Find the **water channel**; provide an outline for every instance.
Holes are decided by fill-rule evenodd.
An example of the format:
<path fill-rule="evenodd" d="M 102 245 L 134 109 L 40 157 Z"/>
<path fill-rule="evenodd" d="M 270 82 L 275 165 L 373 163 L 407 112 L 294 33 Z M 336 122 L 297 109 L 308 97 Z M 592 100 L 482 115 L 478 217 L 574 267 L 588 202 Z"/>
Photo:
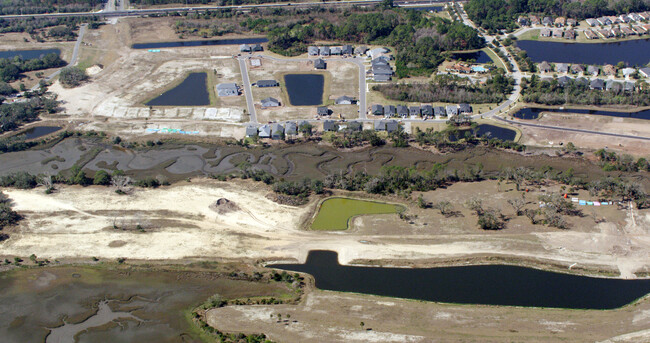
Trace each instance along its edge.
<path fill-rule="evenodd" d="M 177 47 L 189 47 L 204 46 L 227 45 L 254 44 L 259 44 L 268 42 L 268 39 L 263 37 L 256 38 L 246 38 L 230 39 L 208 40 L 186 41 L 163 42 L 143 43 L 133 44 L 132 49 L 153 49 Z"/>
<path fill-rule="evenodd" d="M 538 63 L 543 61 L 561 63 L 595 64 L 595 65 L 612 64 L 614 65 L 621 61 L 632 66 L 644 66 L 650 62 L 650 39 L 644 39 L 642 40 L 631 40 L 618 42 L 602 43 L 572 43 L 526 40 L 517 41 L 516 43 L 519 48 L 526 51 L 531 60 Z"/>
<path fill-rule="evenodd" d="M 27 60 L 31 59 L 40 58 L 48 54 L 55 53 L 60 56 L 61 51 L 58 49 L 41 49 L 39 50 L 18 50 L 4 51 L 0 51 L 0 58 L 12 59 L 16 56 L 21 56 L 22 60 Z"/>
<path fill-rule="evenodd" d="M 600 110 L 584 109 L 570 109 L 536 108 L 530 108 L 526 107 L 519 110 L 512 116 L 516 118 L 530 120 L 539 118 L 540 114 L 543 112 L 564 113 L 583 114 L 618 117 L 650 120 L 650 109 L 634 112 L 621 112 Z"/>
<path fill-rule="evenodd" d="M 393 297 L 452 303 L 585 309 L 612 309 L 626 305 L 650 292 L 650 279 L 636 280 L 628 280 L 590 277 L 544 271 L 530 268 L 504 265 L 486 265 L 413 269 L 407 268 L 392 268 L 343 266 L 338 263 L 336 251 L 310 251 L 305 264 L 276 264 L 268 267 L 311 274 L 315 279 L 317 288 L 327 290 L 362 293 Z"/>

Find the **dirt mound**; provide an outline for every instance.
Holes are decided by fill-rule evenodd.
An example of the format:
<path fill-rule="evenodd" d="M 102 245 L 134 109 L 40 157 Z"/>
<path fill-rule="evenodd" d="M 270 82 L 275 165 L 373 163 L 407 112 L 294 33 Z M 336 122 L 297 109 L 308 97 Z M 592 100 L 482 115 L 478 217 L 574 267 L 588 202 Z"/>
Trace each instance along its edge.
<path fill-rule="evenodd" d="M 94 65 L 86 69 L 86 73 L 90 76 L 91 76 L 95 75 L 99 73 L 104 69 L 99 65 Z"/>
<path fill-rule="evenodd" d="M 236 211 L 239 211 L 240 209 L 235 203 L 225 198 L 221 198 L 211 205 L 210 204 L 210 208 L 214 210 L 218 213 L 221 214 L 225 214 Z"/>

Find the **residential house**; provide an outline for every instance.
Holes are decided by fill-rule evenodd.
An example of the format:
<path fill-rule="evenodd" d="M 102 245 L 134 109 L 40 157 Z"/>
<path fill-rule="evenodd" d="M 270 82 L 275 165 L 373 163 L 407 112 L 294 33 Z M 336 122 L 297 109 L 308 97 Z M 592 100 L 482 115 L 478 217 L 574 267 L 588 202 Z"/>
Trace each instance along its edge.
<path fill-rule="evenodd" d="M 354 49 L 354 54 L 358 55 L 362 55 L 367 53 L 368 49 L 366 46 L 359 46 Z"/>
<path fill-rule="evenodd" d="M 386 131 L 389 133 L 396 131 L 398 131 L 399 127 L 399 125 L 397 121 L 394 120 L 390 120 L 386 122 Z"/>
<path fill-rule="evenodd" d="M 591 65 L 587 67 L 587 74 L 593 75 L 594 76 L 598 76 L 600 71 L 599 67 Z"/>
<path fill-rule="evenodd" d="M 252 47 L 250 45 L 246 44 L 241 44 L 239 48 L 240 52 L 250 52 L 252 51 Z"/>
<path fill-rule="evenodd" d="M 279 85 L 279 83 L 275 80 L 259 80 L 260 81 L 257 81 L 256 85 L 261 88 L 270 87 L 278 87 Z"/>
<path fill-rule="evenodd" d="M 639 26 L 633 26 L 631 29 L 638 35 L 643 35 L 647 33 L 647 32 L 643 27 Z"/>
<path fill-rule="evenodd" d="M 341 55 L 342 53 L 342 49 L 339 47 L 332 47 L 330 53 L 332 55 Z"/>
<path fill-rule="evenodd" d="M 352 131 L 362 131 L 363 128 L 362 123 L 361 123 L 357 121 L 349 121 L 347 125 L 347 130 Z"/>
<path fill-rule="evenodd" d="M 639 72 L 643 77 L 648 78 L 650 77 L 650 67 L 645 67 L 640 69 L 639 68 Z"/>
<path fill-rule="evenodd" d="M 614 37 L 618 37 L 623 36 L 623 33 L 619 27 L 613 27 L 611 30 L 612 33 Z"/>
<path fill-rule="evenodd" d="M 578 24 L 577 20 L 572 18 L 567 18 L 566 21 L 566 25 L 569 26 L 576 27 Z"/>
<path fill-rule="evenodd" d="M 456 105 L 447 105 L 446 108 L 446 113 L 449 118 L 458 114 L 458 106 Z"/>
<path fill-rule="evenodd" d="M 271 133 L 271 138 L 274 140 L 279 140 L 284 138 L 284 128 L 281 124 L 275 123 L 271 125 L 272 135 Z"/>
<path fill-rule="evenodd" d="M 584 33 L 587 39 L 596 39 L 598 38 L 598 34 L 591 30 L 585 30 Z"/>
<path fill-rule="evenodd" d="M 267 124 L 260 126 L 258 136 L 261 138 L 271 138 L 271 126 Z"/>
<path fill-rule="evenodd" d="M 543 37 L 551 37 L 552 33 L 552 31 L 550 29 L 544 28 L 540 30 L 540 36 Z"/>
<path fill-rule="evenodd" d="M 318 106 L 316 110 L 318 116 L 326 116 L 330 115 L 330 110 L 325 106 Z"/>
<path fill-rule="evenodd" d="M 599 25 L 603 25 L 605 26 L 610 25 L 612 24 L 612 20 L 607 17 L 601 17 L 596 19 Z"/>
<path fill-rule="evenodd" d="M 591 80 L 589 87 L 591 89 L 602 90 L 605 86 L 604 81 L 601 79 L 597 79 L 599 78 Z"/>
<path fill-rule="evenodd" d="M 253 53 L 254 52 L 258 52 L 263 51 L 263 46 L 262 48 L 261 44 L 254 44 L 251 49 Z"/>
<path fill-rule="evenodd" d="M 618 18 L 621 22 L 628 23 L 629 23 L 633 20 L 627 15 L 623 14 L 619 16 Z"/>
<path fill-rule="evenodd" d="M 615 37 L 615 33 L 610 29 L 601 29 L 596 31 L 598 32 L 598 33 L 601 37 L 606 38 L 611 38 Z"/>
<path fill-rule="evenodd" d="M 621 29 L 622 33 L 626 35 L 626 36 L 635 35 L 637 33 L 628 27 L 622 27 Z"/>
<path fill-rule="evenodd" d="M 631 81 L 625 81 L 623 85 L 623 90 L 627 92 L 633 92 L 635 88 L 636 85 L 635 82 Z"/>
<path fill-rule="evenodd" d="M 628 15 L 632 20 L 636 22 L 644 20 L 639 14 L 635 13 L 632 13 Z"/>
<path fill-rule="evenodd" d="M 532 15 L 529 16 L 532 26 L 533 25 L 540 25 L 541 23 L 539 17 Z"/>
<path fill-rule="evenodd" d="M 469 103 L 462 103 L 458 105 L 458 110 L 460 114 L 468 114 L 472 113 L 472 109 Z"/>
<path fill-rule="evenodd" d="M 605 84 L 605 89 L 608 91 L 620 92 L 623 88 L 623 84 L 621 82 L 613 80 L 609 79 L 611 80 L 607 80 Z"/>
<path fill-rule="evenodd" d="M 554 79 L 553 77 L 549 76 L 544 76 L 540 77 L 540 82 L 544 82 L 551 83 Z"/>
<path fill-rule="evenodd" d="M 330 56 L 330 47 L 324 46 L 319 48 L 319 52 L 321 56 Z"/>
<path fill-rule="evenodd" d="M 569 65 L 565 63 L 558 63 L 555 65 L 557 73 L 568 73 L 569 69 Z"/>
<path fill-rule="evenodd" d="M 368 51 L 365 53 L 372 59 L 374 59 L 383 55 L 389 53 L 389 50 L 383 47 L 379 47 Z"/>
<path fill-rule="evenodd" d="M 298 134 L 298 130 L 297 125 L 295 122 L 289 122 L 285 124 L 285 135 L 290 136 L 294 136 Z"/>
<path fill-rule="evenodd" d="M 384 114 L 387 118 L 388 117 L 396 116 L 397 112 L 397 111 L 396 107 L 392 105 L 389 105 L 384 107 Z"/>
<path fill-rule="evenodd" d="M 412 116 L 420 116 L 421 112 L 421 110 L 419 106 L 413 106 L 409 107 L 409 115 Z"/>
<path fill-rule="evenodd" d="M 353 47 L 350 45 L 343 45 L 342 48 L 342 54 L 345 55 L 353 55 L 354 51 Z"/>
<path fill-rule="evenodd" d="M 645 12 L 639 13 L 638 14 L 642 19 L 643 20 L 650 20 L 650 12 L 646 11 Z"/>
<path fill-rule="evenodd" d="M 373 115 L 380 116 L 384 115 L 384 108 L 382 105 L 378 104 L 375 104 L 371 106 L 371 114 Z"/>
<path fill-rule="evenodd" d="M 437 106 L 435 107 L 434 108 L 434 113 L 436 117 L 442 117 L 446 116 L 446 112 L 445 107 L 441 106 Z"/>
<path fill-rule="evenodd" d="M 544 61 L 538 65 L 538 70 L 543 73 L 550 72 L 551 70 L 551 66 L 548 62 Z"/>
<path fill-rule="evenodd" d="M 344 96 L 338 97 L 340 98 L 335 99 L 335 104 L 340 105 L 349 105 L 353 104 L 354 100 L 352 97 Z"/>
<path fill-rule="evenodd" d="M 377 75 L 373 75 L 373 81 L 380 82 L 386 82 L 391 80 L 391 75 L 381 74 L 375 74 Z"/>
<path fill-rule="evenodd" d="M 607 64 L 603 66 L 603 71 L 604 75 L 609 76 L 616 76 L 617 72 L 615 67 L 614 66 L 610 64 Z"/>
<path fill-rule="evenodd" d="M 250 125 L 246 127 L 246 129 L 245 133 L 246 137 L 254 137 L 258 135 L 258 129 L 256 126 Z"/>
<path fill-rule="evenodd" d="M 404 117 L 408 116 L 409 112 L 409 110 L 407 106 L 402 105 L 398 105 L 397 108 L 397 116 Z"/>
<path fill-rule="evenodd" d="M 432 116 L 434 115 L 434 111 L 432 106 L 430 105 L 422 105 L 421 108 L 421 112 L 422 116 Z"/>
<path fill-rule="evenodd" d="M 559 85 L 563 87 L 567 85 L 573 80 L 571 77 L 565 76 L 560 76 L 562 77 L 558 77 L 557 81 Z"/>
<path fill-rule="evenodd" d="M 647 32 L 650 32 L 650 24 L 646 24 L 641 27 Z"/>
<path fill-rule="evenodd" d="M 577 84 L 584 85 L 589 85 L 589 80 L 583 77 L 578 77 L 580 78 L 575 79 L 575 81 L 573 81 Z"/>
<path fill-rule="evenodd" d="M 385 131 L 386 129 L 386 121 L 384 120 L 374 121 L 374 130 L 377 131 Z"/>
<path fill-rule="evenodd" d="M 614 16 L 607 16 L 607 17 L 611 22 L 612 26 L 614 24 L 622 23 L 622 22 L 618 17 Z"/>
<path fill-rule="evenodd" d="M 553 38 L 562 38 L 563 34 L 563 31 L 560 29 L 556 29 L 554 30 L 553 31 Z"/>
<path fill-rule="evenodd" d="M 264 107 L 276 107 L 280 106 L 280 101 L 274 98 L 270 97 L 266 98 L 261 100 L 261 106 Z"/>
<path fill-rule="evenodd" d="M 318 56 L 319 54 L 319 48 L 315 46 L 312 46 L 308 47 L 308 55 L 311 56 Z"/>
<path fill-rule="evenodd" d="M 314 61 L 314 65 L 315 69 L 323 70 L 326 69 L 326 63 L 324 60 L 319 58 L 320 59 L 318 59 Z"/>
<path fill-rule="evenodd" d="M 576 34 L 574 30 L 573 29 L 569 29 L 564 32 L 564 38 L 569 39 L 574 39 L 576 38 Z"/>
<path fill-rule="evenodd" d="M 587 24 L 592 27 L 598 26 L 599 24 L 599 22 L 595 19 L 591 18 L 587 18 L 589 19 L 586 19 Z"/>
<path fill-rule="evenodd" d="M 572 73 L 576 74 L 584 72 L 585 70 L 583 66 L 579 64 L 574 64 L 572 65 L 571 65 L 570 69 Z"/>
<path fill-rule="evenodd" d="M 238 86 L 234 83 L 221 83 L 223 84 L 218 84 L 216 87 L 217 95 L 220 96 L 232 96 L 239 95 L 239 91 Z"/>
<path fill-rule="evenodd" d="M 530 20 L 527 18 L 523 16 L 519 16 L 517 20 L 517 23 L 521 26 L 529 26 L 530 24 Z"/>
<path fill-rule="evenodd" d="M 557 17 L 554 21 L 555 26 L 558 27 L 564 27 L 566 24 L 566 18 L 564 17 Z"/>
<path fill-rule="evenodd" d="M 552 26 L 553 24 L 554 23 L 552 18 L 550 17 L 544 17 L 542 21 L 542 24 L 545 26 Z"/>
<path fill-rule="evenodd" d="M 627 78 L 636 72 L 636 69 L 632 68 L 623 68 L 622 70 L 622 74 Z"/>
<path fill-rule="evenodd" d="M 338 131 L 338 125 L 332 120 L 325 120 L 323 123 L 323 131 L 327 132 L 330 131 Z"/>

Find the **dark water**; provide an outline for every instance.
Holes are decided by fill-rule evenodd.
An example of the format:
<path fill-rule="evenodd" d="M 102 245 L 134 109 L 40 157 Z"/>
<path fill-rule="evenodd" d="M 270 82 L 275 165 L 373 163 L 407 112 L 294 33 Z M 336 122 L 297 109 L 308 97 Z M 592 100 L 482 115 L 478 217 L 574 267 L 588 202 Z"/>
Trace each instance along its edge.
<path fill-rule="evenodd" d="M 324 87 L 324 79 L 323 75 L 317 74 L 289 74 L 284 76 L 285 83 L 291 105 L 297 106 L 298 105 L 308 106 L 313 105 L 320 105 L 322 102 Z"/>
<path fill-rule="evenodd" d="M 42 49 L 40 50 L 22 50 L 4 51 L 0 51 L 0 58 L 5 58 L 10 59 L 16 56 L 21 56 L 23 60 L 27 60 L 42 57 L 48 54 L 55 53 L 60 56 L 61 51 L 58 49 Z"/>
<path fill-rule="evenodd" d="M 210 104 L 209 95 L 207 89 L 207 74 L 203 72 L 201 73 L 191 73 L 182 83 L 145 104 L 147 105 L 152 106 L 206 106 Z"/>
<path fill-rule="evenodd" d="M 444 10 L 444 7 L 440 6 L 407 6 L 401 8 L 404 8 L 402 9 L 415 10 L 428 11 L 439 12 Z"/>
<path fill-rule="evenodd" d="M 451 303 L 546 307 L 584 309 L 611 309 L 623 306 L 647 294 L 650 290 L 650 280 L 628 280 L 597 278 L 550 272 L 516 266 L 494 265 L 433 268 L 421 269 L 360 267 L 338 265 L 337 253 L 329 251 L 310 251 L 306 264 L 281 264 L 269 266 L 275 268 L 308 273 L 314 276 L 318 288 L 328 290 L 350 292 Z"/>
<path fill-rule="evenodd" d="M 454 60 L 455 59 L 464 61 L 473 60 L 477 63 L 483 64 L 484 63 L 492 62 L 492 59 L 483 51 L 476 51 L 478 52 L 459 53 L 455 53 L 453 56 Z"/>
<path fill-rule="evenodd" d="M 251 38 L 231 39 L 211 40 L 189 41 L 165 42 L 145 43 L 133 44 L 132 49 L 154 49 L 159 48 L 182 47 L 210 46 L 217 45 L 229 45 L 252 44 L 264 43 L 268 42 L 268 39 L 263 37 L 259 38 Z"/>
<path fill-rule="evenodd" d="M 516 131 L 509 129 L 501 127 L 488 124 L 481 124 L 476 127 L 473 132 L 475 136 L 480 137 L 487 135 L 491 138 L 497 138 L 504 141 L 513 141 L 516 136 Z M 453 142 L 465 137 L 466 132 L 471 129 L 464 129 L 459 131 L 455 136 L 450 136 L 449 140 Z"/>
<path fill-rule="evenodd" d="M 53 126 L 36 126 L 38 127 L 33 127 L 29 129 L 24 132 L 24 138 L 28 140 L 37 138 L 57 131 L 61 129 L 61 127 Z"/>
<path fill-rule="evenodd" d="M 574 63 L 603 65 L 604 64 L 616 64 L 621 61 L 633 66 L 643 66 L 650 62 L 650 39 L 634 40 L 618 42 L 604 43 L 570 43 L 524 40 L 515 42 L 519 48 L 525 50 L 530 58 L 535 62 L 555 62 Z"/>
<path fill-rule="evenodd" d="M 650 120 L 650 109 L 636 112 L 621 112 L 597 110 L 585 109 L 554 109 L 532 108 L 522 108 L 513 115 L 514 117 L 522 119 L 535 119 L 539 118 L 540 113 L 543 112 L 569 113 L 584 114 L 608 116 L 641 119 Z"/>

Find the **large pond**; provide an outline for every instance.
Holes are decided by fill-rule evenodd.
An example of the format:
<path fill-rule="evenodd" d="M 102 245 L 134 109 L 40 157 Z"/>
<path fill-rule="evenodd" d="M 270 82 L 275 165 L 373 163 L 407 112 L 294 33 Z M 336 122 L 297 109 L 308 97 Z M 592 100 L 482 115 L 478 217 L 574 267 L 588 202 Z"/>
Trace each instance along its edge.
<path fill-rule="evenodd" d="M 619 42 L 603 43 L 569 43 L 527 40 L 517 41 L 517 46 L 521 49 L 525 50 L 530 58 L 535 62 L 542 62 L 542 61 L 601 65 L 606 64 L 616 64 L 621 61 L 629 65 L 644 66 L 650 62 L 650 39 L 632 40 Z"/>
<path fill-rule="evenodd" d="M 598 110 L 586 109 L 556 109 L 534 108 L 526 108 L 519 109 L 513 116 L 513 117 L 530 120 L 539 118 L 540 114 L 543 112 L 566 113 L 583 114 L 607 116 L 640 119 L 650 120 L 650 109 L 634 112 L 622 112 Z"/>
<path fill-rule="evenodd" d="M 324 76 L 320 74 L 289 74 L 284 76 L 285 85 L 288 93 L 291 105 L 298 106 L 310 106 L 322 104 L 324 88 Z"/>
<path fill-rule="evenodd" d="M 317 230 L 344 230 L 348 228 L 349 222 L 353 217 L 361 215 L 397 213 L 403 209 L 401 206 L 391 204 L 369 201 L 345 198 L 332 198 L 326 200 L 321 204 L 317 215 L 312 224 L 312 229 Z"/>
<path fill-rule="evenodd" d="M 305 264 L 280 264 L 269 266 L 274 268 L 308 273 L 314 276 L 318 288 L 327 290 L 353 292 L 403 298 L 452 303 L 546 307 L 582 309 L 611 309 L 623 306 L 647 294 L 650 290 L 650 280 L 626 280 L 589 277 L 550 272 L 529 268 L 501 265 L 490 265 L 418 269 L 341 266 L 337 259 L 337 253 L 329 251 L 311 251 Z"/>
<path fill-rule="evenodd" d="M 61 130 L 61 127 L 55 126 L 36 126 L 38 127 L 33 127 L 28 129 L 19 135 L 22 136 L 27 140 L 38 138 L 49 134 L 57 131 Z"/>
<path fill-rule="evenodd" d="M 475 61 L 473 62 L 478 63 L 482 64 L 492 62 L 492 60 L 488 55 L 488 54 L 481 50 L 474 52 L 456 53 L 452 55 L 453 59 L 464 61 Z"/>
<path fill-rule="evenodd" d="M 207 89 L 207 75 L 204 71 L 200 73 L 192 73 L 178 85 L 146 103 L 146 105 L 153 106 L 206 106 L 210 104 L 210 98 Z"/>
<path fill-rule="evenodd" d="M 203 46 L 226 45 L 255 44 L 265 43 L 268 42 L 268 38 L 260 37 L 258 38 L 249 38 L 231 39 L 209 40 L 187 41 L 164 42 L 144 43 L 133 44 L 132 49 L 152 49 L 176 47 L 190 47 Z"/>
<path fill-rule="evenodd" d="M 48 54 L 55 53 L 60 56 L 61 51 L 58 49 L 42 49 L 40 50 L 20 50 L 4 51 L 0 51 L 0 58 L 5 58 L 10 59 L 20 55 L 23 60 L 27 60 L 36 58 L 40 58 Z"/>

